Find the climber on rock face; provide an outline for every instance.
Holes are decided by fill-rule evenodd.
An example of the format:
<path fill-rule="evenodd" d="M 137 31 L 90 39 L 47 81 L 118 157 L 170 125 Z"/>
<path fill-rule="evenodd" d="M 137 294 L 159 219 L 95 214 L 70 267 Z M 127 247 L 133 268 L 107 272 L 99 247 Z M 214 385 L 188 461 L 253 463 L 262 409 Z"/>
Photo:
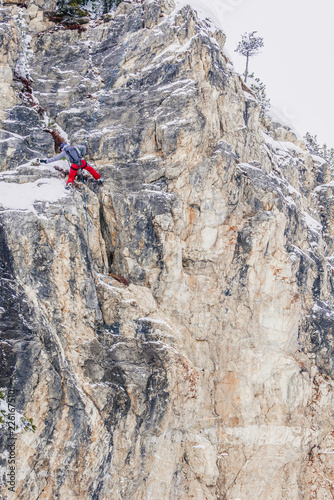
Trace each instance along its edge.
<path fill-rule="evenodd" d="M 68 179 L 66 185 L 66 189 L 70 189 L 72 186 L 76 175 L 79 169 L 83 169 L 88 171 L 100 185 L 103 183 L 103 179 L 97 171 L 89 165 L 83 157 L 86 152 L 86 146 L 75 147 L 77 146 L 72 146 L 64 142 L 59 146 L 60 152 L 57 156 L 47 159 L 41 159 L 40 162 L 43 163 L 50 163 L 62 159 L 67 159 L 71 165 Z"/>

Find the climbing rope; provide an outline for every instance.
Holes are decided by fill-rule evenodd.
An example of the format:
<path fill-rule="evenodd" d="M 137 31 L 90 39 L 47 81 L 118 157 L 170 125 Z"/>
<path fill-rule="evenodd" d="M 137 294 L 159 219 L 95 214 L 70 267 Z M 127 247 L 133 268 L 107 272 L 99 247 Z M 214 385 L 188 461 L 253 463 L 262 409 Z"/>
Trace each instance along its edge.
<path fill-rule="evenodd" d="M 84 145 L 88 137 L 96 119 L 103 102 L 113 80 L 119 65 L 122 59 L 130 40 L 138 21 L 142 12 L 142 2 L 140 5 L 140 10 L 136 19 L 132 27 L 130 34 L 115 68 L 97 110 L 86 135 L 84 141 L 82 145 Z M 86 218 L 87 234 L 88 258 L 90 265 L 90 269 L 91 275 L 93 279 L 92 267 L 89 240 L 89 225 L 87 207 L 85 192 L 84 185 L 83 173 L 81 168 L 81 176 L 83 193 Z"/>

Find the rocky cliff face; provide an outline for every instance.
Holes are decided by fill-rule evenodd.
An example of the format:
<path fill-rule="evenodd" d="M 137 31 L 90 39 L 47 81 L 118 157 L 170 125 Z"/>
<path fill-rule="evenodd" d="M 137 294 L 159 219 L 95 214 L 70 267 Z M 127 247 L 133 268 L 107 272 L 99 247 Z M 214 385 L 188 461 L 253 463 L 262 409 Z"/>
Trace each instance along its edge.
<path fill-rule="evenodd" d="M 143 12 L 87 142 L 90 159 L 106 180 L 102 188 L 86 182 L 91 262 L 88 251 L 82 188 L 78 182 L 72 194 L 66 193 L 61 173 L 52 167 L 65 167 L 61 161 L 45 168 L 32 160 L 54 155 L 53 131 L 79 145 L 83 140 L 140 8 L 139 3 L 122 3 L 110 17 L 92 21 L 81 30 L 64 29 L 48 20 L 45 11 L 56 8 L 51 2 L 36 2 L 24 9 L 9 1 L 0 9 L 1 21 L 1 170 L 0 186 L 1 356 L 0 388 L 16 390 L 16 410 L 32 419 L 37 432 L 17 433 L 15 495 L 2 485 L 3 497 L 23 499 L 285 499 L 327 499 L 333 497 L 333 329 L 333 180 L 327 166 L 320 158 L 312 157 L 289 129 L 259 119 L 259 107 L 223 53 L 225 35 L 206 21 L 201 21 L 189 6 L 177 12 L 171 0 L 144 1 Z M 8 431 L 1 437 L 3 474 L 8 473 Z"/>

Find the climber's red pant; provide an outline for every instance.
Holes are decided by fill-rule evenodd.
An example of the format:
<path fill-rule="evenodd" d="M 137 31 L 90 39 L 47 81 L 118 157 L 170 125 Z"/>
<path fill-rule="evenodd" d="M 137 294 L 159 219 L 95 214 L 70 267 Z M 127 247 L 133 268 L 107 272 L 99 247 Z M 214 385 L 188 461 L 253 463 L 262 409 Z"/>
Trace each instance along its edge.
<path fill-rule="evenodd" d="M 73 183 L 73 182 L 78 171 L 81 168 L 88 171 L 93 177 L 97 180 L 101 177 L 99 173 L 93 168 L 83 159 L 81 162 L 81 166 L 78 165 L 74 163 L 71 166 L 67 183 Z"/>

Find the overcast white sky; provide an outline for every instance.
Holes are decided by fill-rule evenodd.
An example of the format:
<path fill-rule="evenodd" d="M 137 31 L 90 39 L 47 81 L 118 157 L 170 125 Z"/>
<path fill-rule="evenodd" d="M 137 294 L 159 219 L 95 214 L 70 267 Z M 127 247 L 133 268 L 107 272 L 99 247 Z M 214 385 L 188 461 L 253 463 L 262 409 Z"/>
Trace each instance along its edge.
<path fill-rule="evenodd" d="M 295 130 L 303 135 L 308 131 L 313 135 L 317 135 L 319 142 L 334 148 L 334 93 L 333 89 L 334 79 L 334 0 L 184 0 L 175 0 L 178 5 L 190 4 L 203 15 L 210 17 L 227 35 L 226 53 L 233 61 L 236 71 L 243 73 L 245 65 L 245 58 L 234 52 L 241 35 L 246 32 L 257 31 L 257 35 L 263 37 L 265 46 L 261 53 L 250 60 L 250 72 L 254 72 L 266 85 L 268 97 L 274 107 L 279 109 L 283 116 L 294 125 Z"/>

